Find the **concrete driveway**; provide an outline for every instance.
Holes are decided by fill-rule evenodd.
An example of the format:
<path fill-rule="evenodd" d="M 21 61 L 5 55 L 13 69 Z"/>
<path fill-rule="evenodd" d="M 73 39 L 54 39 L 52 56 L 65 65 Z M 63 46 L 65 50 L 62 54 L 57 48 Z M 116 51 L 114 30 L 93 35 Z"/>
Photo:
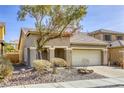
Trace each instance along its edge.
<path fill-rule="evenodd" d="M 120 77 L 118 78 L 123 77 L 124 77 L 124 69 L 120 68 L 121 67 L 117 67 L 103 66 L 92 66 L 87 68 L 92 69 L 93 69 L 95 73 L 97 73 L 105 76 L 108 77 L 114 78 L 115 77 L 116 78 Z"/>

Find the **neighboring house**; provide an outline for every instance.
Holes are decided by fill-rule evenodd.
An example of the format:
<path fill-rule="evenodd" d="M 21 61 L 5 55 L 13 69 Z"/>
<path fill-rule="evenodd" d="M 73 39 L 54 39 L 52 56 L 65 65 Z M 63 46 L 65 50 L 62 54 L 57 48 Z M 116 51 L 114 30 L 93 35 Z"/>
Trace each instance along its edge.
<path fill-rule="evenodd" d="M 4 51 L 4 41 L 5 29 L 5 23 L 1 22 L 0 23 L 0 55 L 3 55 Z"/>
<path fill-rule="evenodd" d="M 108 63 L 113 64 L 121 65 L 122 67 L 122 64 L 124 68 L 124 32 L 120 32 L 109 30 L 103 29 L 99 29 L 101 30 L 97 30 L 89 33 L 89 35 L 100 40 L 108 42 L 108 47 L 107 45 L 108 51 L 108 61 L 109 59 Z"/>
<path fill-rule="evenodd" d="M 110 43 L 117 40 L 124 40 L 124 33 L 122 32 L 120 32 L 109 30 L 104 29 L 100 29 L 89 33 L 89 35 L 100 40 L 105 41 L 109 43 Z"/>
<path fill-rule="evenodd" d="M 74 33 L 74 35 L 70 36 L 63 36 L 63 37 L 51 40 L 44 46 L 45 50 L 42 54 L 42 59 L 46 59 L 51 60 L 51 58 L 57 57 L 65 59 L 70 65 L 75 66 L 80 66 L 84 65 L 85 62 L 83 61 L 87 60 L 89 61 L 89 65 L 107 65 L 107 51 L 106 49 L 107 43 L 103 42 L 104 41 L 99 40 L 80 32 L 76 32 L 78 33 Z M 38 32 L 35 31 L 35 29 L 22 28 L 21 31 L 19 42 L 19 46 L 18 47 L 20 55 L 19 60 L 23 63 L 29 66 L 32 66 L 32 61 L 37 59 L 36 41 L 39 35 L 38 36 Z"/>
<path fill-rule="evenodd" d="M 111 43 L 111 47 L 108 48 L 109 52 L 108 50 L 109 56 L 109 60 L 111 64 L 121 65 L 122 67 L 122 63 L 124 66 L 124 40 L 118 40 L 116 41 L 115 41 Z"/>

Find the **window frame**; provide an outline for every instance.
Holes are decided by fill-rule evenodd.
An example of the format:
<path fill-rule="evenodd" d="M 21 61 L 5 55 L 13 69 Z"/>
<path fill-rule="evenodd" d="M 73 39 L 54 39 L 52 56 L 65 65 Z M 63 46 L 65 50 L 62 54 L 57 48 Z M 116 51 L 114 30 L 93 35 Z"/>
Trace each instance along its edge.
<path fill-rule="evenodd" d="M 110 34 L 104 34 L 103 36 L 103 40 L 106 41 L 112 41 L 112 35 Z M 108 40 L 107 40 L 106 36 L 110 36 Z"/>
<path fill-rule="evenodd" d="M 116 35 L 116 40 L 123 40 L 123 36 L 119 35 L 117 37 Z M 121 39 L 118 39 L 118 37 L 121 37 Z"/>

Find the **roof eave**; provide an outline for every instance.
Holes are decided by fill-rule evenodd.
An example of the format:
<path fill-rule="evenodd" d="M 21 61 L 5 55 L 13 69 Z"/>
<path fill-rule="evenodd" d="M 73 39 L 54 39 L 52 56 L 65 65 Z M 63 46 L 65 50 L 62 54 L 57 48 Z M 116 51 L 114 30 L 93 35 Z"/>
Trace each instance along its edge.
<path fill-rule="evenodd" d="M 89 35 L 100 34 L 100 33 L 105 34 L 111 34 L 120 35 L 124 35 L 124 33 L 117 32 L 113 33 L 115 32 L 111 33 L 113 32 L 103 32 L 99 31 L 97 32 L 92 32 L 88 33 Z"/>
<path fill-rule="evenodd" d="M 83 43 L 71 42 L 72 45 L 98 45 L 107 46 L 109 44 L 105 44 L 95 43 Z"/>

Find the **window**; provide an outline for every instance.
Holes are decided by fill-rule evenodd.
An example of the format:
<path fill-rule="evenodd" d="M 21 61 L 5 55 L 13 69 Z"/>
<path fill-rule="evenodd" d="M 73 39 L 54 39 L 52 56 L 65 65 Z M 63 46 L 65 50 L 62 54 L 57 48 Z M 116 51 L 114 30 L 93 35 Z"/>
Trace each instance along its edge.
<path fill-rule="evenodd" d="M 104 40 L 107 41 L 111 41 L 111 35 L 104 35 Z"/>
<path fill-rule="evenodd" d="M 119 40 L 123 40 L 123 36 L 117 36 L 116 39 Z"/>

